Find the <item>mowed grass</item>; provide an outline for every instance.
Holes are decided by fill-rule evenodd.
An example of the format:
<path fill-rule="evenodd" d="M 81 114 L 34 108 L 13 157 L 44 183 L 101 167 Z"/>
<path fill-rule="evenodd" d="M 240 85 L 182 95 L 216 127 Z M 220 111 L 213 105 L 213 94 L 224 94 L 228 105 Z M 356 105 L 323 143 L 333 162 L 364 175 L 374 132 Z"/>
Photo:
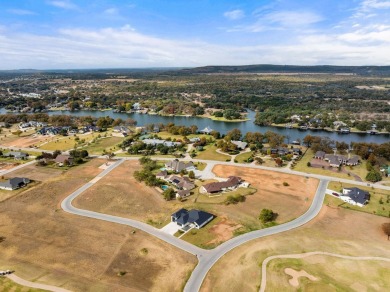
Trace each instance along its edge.
<path fill-rule="evenodd" d="M 37 148 L 44 150 L 53 150 L 51 151 L 57 150 L 64 151 L 72 149 L 76 146 L 77 147 L 81 146 L 86 145 L 93 140 L 93 139 L 98 138 L 99 135 L 103 137 L 107 135 L 107 136 L 111 136 L 110 131 L 106 131 L 108 132 L 100 133 L 94 133 L 78 134 L 74 136 L 57 136 L 50 138 L 49 142 L 47 143 L 42 144 Z M 77 140 L 76 142 L 76 138 L 77 136 L 80 140 L 78 141 L 84 140 L 84 143 L 79 144 Z"/>
<path fill-rule="evenodd" d="M 337 182 L 330 182 L 328 186 L 329 189 L 339 192 L 344 188 L 357 187 L 370 193 L 370 200 L 368 204 L 362 207 L 356 206 L 346 203 L 339 199 L 333 196 L 327 195 L 325 199 L 325 204 L 334 207 L 340 207 L 344 208 L 372 214 L 386 217 L 390 217 L 390 191 L 380 189 L 366 186 L 356 186 L 352 184 L 349 184 Z M 379 202 L 382 201 L 382 204 Z"/>
<path fill-rule="evenodd" d="M 44 292 L 48 290 L 43 290 L 39 289 L 31 288 L 20 285 L 5 277 L 1 277 L 0 275 L 0 287 L 2 292 Z"/>
<path fill-rule="evenodd" d="M 231 158 L 229 155 L 226 155 L 216 152 L 217 148 L 214 144 L 213 145 L 209 145 L 205 146 L 203 151 L 197 151 L 197 156 L 194 158 L 199 159 L 208 160 L 225 161 Z"/>
<path fill-rule="evenodd" d="M 285 291 L 294 290 L 294 287 L 288 282 L 292 277 L 284 272 L 287 267 L 299 271 L 303 270 L 318 279 L 313 281 L 305 277 L 299 277 L 299 290 L 302 291 L 366 291 L 367 288 L 379 291 L 376 287 L 381 287 L 382 291 L 390 291 L 390 263 L 378 261 L 360 261 L 343 259 L 324 255 L 316 255 L 303 259 L 275 259 L 270 262 L 267 269 L 267 291 Z"/>
<path fill-rule="evenodd" d="M 311 167 L 307 166 L 307 163 L 312 161 L 314 154 L 312 150 L 308 149 L 301 159 L 297 163 L 293 169 L 296 171 L 323 175 L 340 178 L 353 180 L 353 177 L 348 175 L 349 174 L 341 172 L 337 171 L 332 171 L 325 168 L 319 168 Z M 366 169 L 365 162 L 353 167 L 348 166 L 344 166 L 344 169 L 349 172 L 356 174 L 364 180 L 367 173 Z"/>
<path fill-rule="evenodd" d="M 125 138 L 117 137 L 107 137 L 105 138 L 101 138 L 96 141 L 97 142 L 92 142 L 87 146 L 83 147 L 83 149 L 87 150 L 89 154 L 97 154 L 101 155 L 104 151 L 114 151 L 119 150 L 118 144 L 122 142 Z"/>
<path fill-rule="evenodd" d="M 247 159 L 251 157 L 253 153 L 251 150 L 250 152 L 242 153 L 236 156 L 235 161 L 236 159 L 238 163 L 246 163 Z"/>

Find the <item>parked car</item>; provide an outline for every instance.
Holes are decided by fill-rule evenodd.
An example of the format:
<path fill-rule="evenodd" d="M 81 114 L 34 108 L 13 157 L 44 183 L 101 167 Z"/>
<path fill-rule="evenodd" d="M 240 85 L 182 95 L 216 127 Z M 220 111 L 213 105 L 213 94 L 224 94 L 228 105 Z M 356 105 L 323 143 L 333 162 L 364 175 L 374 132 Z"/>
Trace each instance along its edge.
<path fill-rule="evenodd" d="M 339 194 L 335 192 L 334 192 L 331 194 L 337 197 L 339 197 Z"/>

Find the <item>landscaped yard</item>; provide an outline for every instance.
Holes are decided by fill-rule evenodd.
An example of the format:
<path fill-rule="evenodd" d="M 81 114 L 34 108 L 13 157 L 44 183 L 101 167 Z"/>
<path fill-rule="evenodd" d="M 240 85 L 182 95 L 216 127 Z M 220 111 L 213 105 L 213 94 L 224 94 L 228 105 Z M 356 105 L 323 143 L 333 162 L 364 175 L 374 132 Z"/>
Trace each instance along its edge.
<path fill-rule="evenodd" d="M 251 150 L 250 152 L 242 153 L 236 156 L 235 160 L 239 163 L 244 163 L 248 162 L 246 160 L 252 156 L 253 152 Z"/>
<path fill-rule="evenodd" d="M 197 151 L 197 156 L 194 158 L 198 159 L 209 160 L 223 161 L 230 160 L 231 157 L 228 155 L 221 154 L 217 152 L 216 153 L 217 148 L 214 144 L 213 145 L 209 145 L 205 146 L 203 151 Z"/>
<path fill-rule="evenodd" d="M 325 199 L 325 203 L 333 207 L 340 207 L 368 213 L 382 216 L 386 217 L 390 217 L 390 191 L 375 188 L 366 186 L 357 186 L 350 184 L 335 182 L 330 182 L 328 186 L 329 189 L 339 192 L 344 188 L 357 187 L 361 189 L 369 192 L 371 197 L 369 203 L 365 206 L 362 207 L 356 206 L 346 203 L 339 199 L 329 195 L 327 195 Z M 382 203 L 381 205 L 380 200 Z"/>

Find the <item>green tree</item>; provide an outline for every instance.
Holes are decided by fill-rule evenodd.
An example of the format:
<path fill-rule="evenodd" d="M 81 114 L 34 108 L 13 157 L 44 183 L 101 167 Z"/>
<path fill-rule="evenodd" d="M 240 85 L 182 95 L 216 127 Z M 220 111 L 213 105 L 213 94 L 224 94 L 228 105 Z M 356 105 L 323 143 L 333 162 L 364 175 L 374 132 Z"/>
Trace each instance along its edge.
<path fill-rule="evenodd" d="M 168 201 L 173 199 L 175 196 L 175 192 L 173 188 L 170 188 L 166 189 L 163 193 L 163 195 L 164 199 Z"/>
<path fill-rule="evenodd" d="M 259 220 L 263 223 L 265 223 L 273 221 L 276 219 L 277 214 L 272 211 L 273 210 L 267 209 L 262 209 L 259 216 Z"/>
<path fill-rule="evenodd" d="M 373 182 L 377 182 L 382 180 L 382 178 L 381 173 L 377 171 L 374 169 L 373 169 L 367 174 L 366 179 L 368 181 Z"/>

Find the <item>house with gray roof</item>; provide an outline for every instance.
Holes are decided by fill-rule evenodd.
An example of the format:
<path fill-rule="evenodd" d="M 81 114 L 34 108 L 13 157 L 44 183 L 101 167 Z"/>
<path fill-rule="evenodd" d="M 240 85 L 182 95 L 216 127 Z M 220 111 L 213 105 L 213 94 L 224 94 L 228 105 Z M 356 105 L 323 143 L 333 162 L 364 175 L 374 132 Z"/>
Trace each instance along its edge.
<path fill-rule="evenodd" d="M 324 159 L 326 154 L 324 151 L 317 151 L 314 156 L 314 158 L 319 159 Z"/>
<path fill-rule="evenodd" d="M 198 131 L 201 133 L 205 134 L 209 134 L 214 130 L 212 129 L 211 128 L 207 126 L 208 127 L 206 127 L 202 130 Z"/>
<path fill-rule="evenodd" d="M 12 157 L 16 160 L 23 160 L 27 159 L 27 158 L 29 155 L 27 153 L 14 151 L 11 151 L 2 155 L 5 157 Z"/>
<path fill-rule="evenodd" d="M 354 187 L 352 188 L 344 188 L 340 197 L 341 200 L 350 204 L 355 205 L 362 207 L 368 203 L 370 199 L 370 195 L 369 192 L 359 189 L 361 188 Z"/>
<path fill-rule="evenodd" d="M 189 211 L 185 209 L 181 209 L 171 215 L 171 221 L 174 222 L 183 229 L 184 228 L 188 226 L 198 229 L 202 228 L 204 226 L 214 218 L 214 215 L 200 210 L 193 209 Z"/>
<path fill-rule="evenodd" d="M 22 187 L 26 186 L 29 182 L 30 184 L 30 180 L 27 178 L 14 177 L 14 178 L 9 179 L 8 181 L 2 182 L 0 184 L 0 189 L 9 190 L 15 190 Z"/>
<path fill-rule="evenodd" d="M 181 172 L 183 170 L 194 170 L 196 169 L 192 161 L 186 162 L 180 161 L 177 159 L 176 159 L 165 163 L 166 170 L 167 169 L 173 171 L 177 173 Z"/>
<path fill-rule="evenodd" d="M 233 140 L 230 142 L 237 146 L 238 149 L 243 150 L 247 147 L 247 142 L 237 141 L 233 141 Z"/>

